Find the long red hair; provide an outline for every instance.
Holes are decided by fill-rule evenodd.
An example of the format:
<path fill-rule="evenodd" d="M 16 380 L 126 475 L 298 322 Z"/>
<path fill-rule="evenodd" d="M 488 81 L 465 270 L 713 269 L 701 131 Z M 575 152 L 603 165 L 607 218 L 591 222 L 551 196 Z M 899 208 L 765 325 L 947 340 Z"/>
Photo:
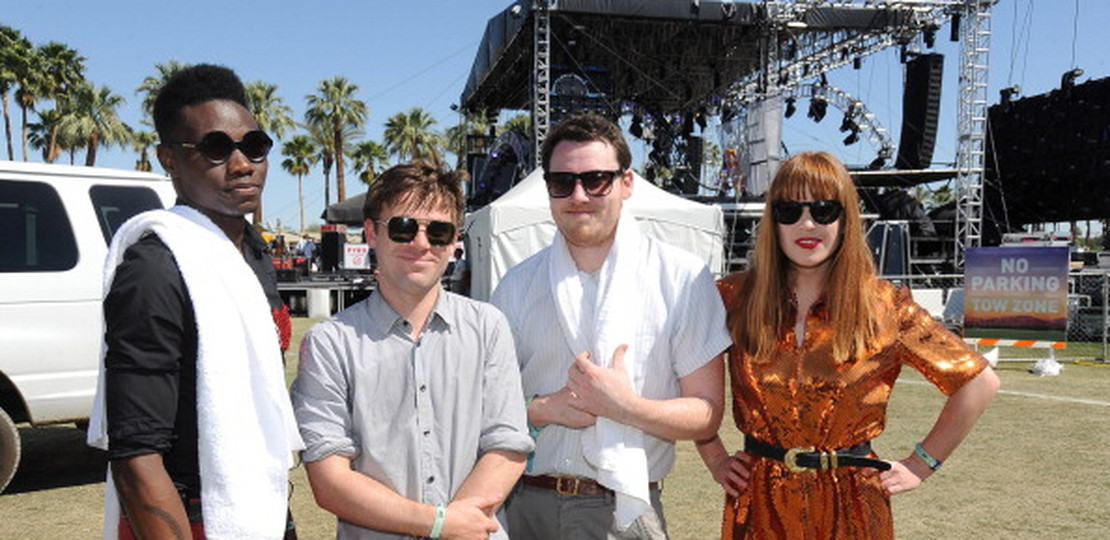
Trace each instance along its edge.
<path fill-rule="evenodd" d="M 782 328 L 794 322 L 786 319 L 791 310 L 789 280 L 791 264 L 779 246 L 779 235 L 771 213 L 771 203 L 786 200 L 800 201 L 809 196 L 816 200 L 838 200 L 844 208 L 840 221 L 840 240 L 828 263 L 824 294 L 833 333 L 833 354 L 838 362 L 858 357 L 877 339 L 882 322 L 867 290 L 875 275 L 873 259 L 865 240 L 858 196 L 847 170 L 834 156 L 825 152 L 808 152 L 795 155 L 782 163 L 766 195 L 766 205 L 760 221 L 752 263 L 740 294 L 746 301 L 738 314 L 730 319 L 730 328 L 735 342 L 750 355 L 763 360 L 770 358 Z"/>

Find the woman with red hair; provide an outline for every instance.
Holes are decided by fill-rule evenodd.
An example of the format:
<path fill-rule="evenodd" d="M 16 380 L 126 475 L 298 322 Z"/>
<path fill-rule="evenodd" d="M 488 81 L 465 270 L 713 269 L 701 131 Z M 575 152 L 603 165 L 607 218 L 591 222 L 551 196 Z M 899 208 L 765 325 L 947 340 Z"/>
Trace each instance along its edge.
<path fill-rule="evenodd" d="M 845 167 L 827 152 L 797 154 L 782 164 L 767 194 L 751 268 L 719 281 L 733 341 L 729 356 L 734 421 L 745 438 L 744 450 L 730 455 L 718 436 L 697 445 L 704 462 L 728 494 L 722 534 L 723 539 L 792 538 L 882 539 L 894 538 L 889 496 L 914 489 L 940 467 L 969 432 L 999 388 L 999 381 L 984 358 L 947 330 L 913 301 L 909 290 L 878 279 L 864 235 L 857 194 Z M 932 428 L 908 457 L 899 461 L 879 460 L 869 443 L 884 430 L 889 396 L 903 366 L 912 366 L 949 397 Z"/>

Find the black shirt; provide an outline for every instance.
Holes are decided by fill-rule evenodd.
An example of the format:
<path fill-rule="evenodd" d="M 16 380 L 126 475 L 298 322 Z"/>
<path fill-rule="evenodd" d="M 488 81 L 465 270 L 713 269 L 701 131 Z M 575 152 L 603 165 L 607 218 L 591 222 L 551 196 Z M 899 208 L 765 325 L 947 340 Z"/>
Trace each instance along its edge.
<path fill-rule="evenodd" d="M 171 479 L 189 497 L 200 497 L 200 482 L 197 450 L 196 375 L 197 333 L 193 304 L 172 253 L 155 234 L 149 234 L 127 249 L 114 277 L 111 288 L 104 302 L 107 353 L 105 357 L 109 460 L 160 452 Z M 258 277 L 272 310 L 283 306 L 276 286 L 276 273 L 266 244 L 254 228 L 245 223 L 244 260 Z"/>

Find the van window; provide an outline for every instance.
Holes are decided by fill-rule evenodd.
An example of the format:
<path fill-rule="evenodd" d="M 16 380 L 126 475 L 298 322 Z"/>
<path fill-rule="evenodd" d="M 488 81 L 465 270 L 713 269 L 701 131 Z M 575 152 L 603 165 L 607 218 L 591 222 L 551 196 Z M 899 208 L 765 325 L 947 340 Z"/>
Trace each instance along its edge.
<path fill-rule="evenodd" d="M 57 192 L 49 185 L 37 182 L 0 181 L 0 272 L 31 272 L 64 271 L 74 267 L 78 259 L 78 252 L 70 222 Z"/>
<path fill-rule="evenodd" d="M 90 199 L 106 244 L 110 243 L 112 237 L 122 224 L 135 215 L 147 210 L 163 208 L 161 200 L 153 189 L 144 187 L 130 186 L 115 186 L 95 185 L 90 188 Z"/>

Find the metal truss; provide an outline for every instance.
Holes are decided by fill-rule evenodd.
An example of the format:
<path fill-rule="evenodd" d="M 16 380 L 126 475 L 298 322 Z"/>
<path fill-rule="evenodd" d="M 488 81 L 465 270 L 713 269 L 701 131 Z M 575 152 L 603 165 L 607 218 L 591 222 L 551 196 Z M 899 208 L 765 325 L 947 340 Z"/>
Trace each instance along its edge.
<path fill-rule="evenodd" d="M 966 0 L 956 13 L 961 15 L 960 37 L 961 41 L 959 75 L 960 81 L 957 126 L 959 136 L 957 150 L 957 207 L 955 245 L 955 264 L 957 269 L 963 269 L 966 249 L 980 246 L 982 238 L 982 230 L 986 127 L 987 119 L 987 93 L 990 41 L 990 9 L 997 0 Z"/>
<path fill-rule="evenodd" d="M 533 129 L 534 166 L 539 167 L 541 163 L 541 154 L 540 150 L 547 137 L 550 126 L 551 114 L 551 65 L 550 61 L 551 49 L 551 37 L 550 14 L 547 0 L 537 0 L 534 12 L 533 53 L 532 125 Z"/>
<path fill-rule="evenodd" d="M 889 159 L 894 155 L 895 145 L 887 130 L 878 120 L 876 114 L 870 111 L 864 102 L 852 96 L 843 90 L 829 85 L 814 84 L 798 87 L 786 93 L 790 97 L 799 98 L 822 98 L 829 104 L 844 112 L 847 118 L 855 124 L 857 132 L 863 134 L 871 146 L 877 149 L 879 157 L 885 160 Z"/>

